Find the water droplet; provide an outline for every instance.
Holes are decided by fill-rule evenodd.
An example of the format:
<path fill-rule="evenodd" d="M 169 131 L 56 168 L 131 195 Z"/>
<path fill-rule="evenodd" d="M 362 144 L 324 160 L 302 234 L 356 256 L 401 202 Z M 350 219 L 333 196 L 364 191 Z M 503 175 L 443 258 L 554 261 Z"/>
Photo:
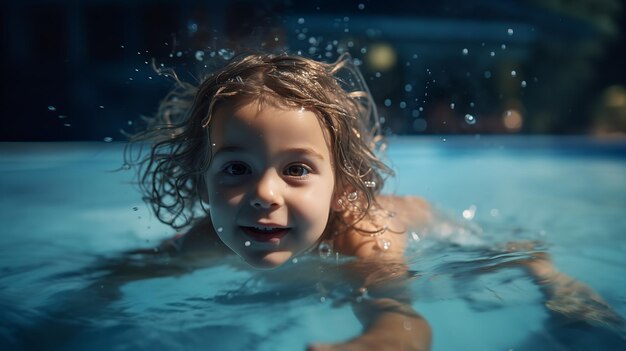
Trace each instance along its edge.
<path fill-rule="evenodd" d="M 305 23 L 305 19 L 303 18 L 299 18 L 297 21 L 298 24 L 303 24 Z"/>
<path fill-rule="evenodd" d="M 197 51 L 196 51 L 195 55 L 195 59 L 199 61 L 202 61 L 204 59 L 204 55 L 205 55 L 204 51 L 200 50 L 199 50 Z"/>
<path fill-rule="evenodd" d="M 384 100 L 384 104 L 386 107 L 390 107 L 392 103 L 391 99 L 386 99 Z"/>
<path fill-rule="evenodd" d="M 226 60 L 229 60 L 234 57 L 235 53 L 234 50 L 226 48 L 223 48 L 218 51 L 219 56 Z"/>
<path fill-rule="evenodd" d="M 244 244 L 247 248 L 248 247 L 251 245 L 251 242 L 249 241 L 245 241 Z"/>
<path fill-rule="evenodd" d="M 450 109 L 454 110 L 455 108 L 455 103 L 451 103 L 450 105 Z"/>
<path fill-rule="evenodd" d="M 223 228 L 222 227 L 218 227 L 220 228 L 217 228 L 217 232 L 219 233 L 223 232 Z"/>
<path fill-rule="evenodd" d="M 320 243 L 318 247 L 318 252 L 321 258 L 327 258 L 331 256 L 332 256 L 333 250 L 333 245 L 332 241 L 328 240 L 325 240 Z"/>
<path fill-rule="evenodd" d="M 188 32 L 191 34 L 196 33 L 198 29 L 198 27 L 197 23 L 190 21 L 189 21 L 187 25 Z"/>
<path fill-rule="evenodd" d="M 113 138 L 109 137 L 105 137 L 103 140 L 108 143 L 108 142 L 112 142 L 113 140 Z"/>
<path fill-rule="evenodd" d="M 473 115 L 469 114 L 466 114 L 465 117 L 465 122 L 470 125 L 474 125 L 476 123 L 476 119 Z"/>
<path fill-rule="evenodd" d="M 133 212 L 134 211 L 138 211 L 139 209 L 139 208 L 135 206 L 136 207 L 132 207 Z"/>
<path fill-rule="evenodd" d="M 358 193 L 356 192 L 350 192 L 347 196 L 347 200 L 351 202 L 352 202 L 356 201 L 358 197 Z"/>
<path fill-rule="evenodd" d="M 410 84 L 406 84 L 404 88 L 406 92 L 411 92 L 412 90 L 412 85 Z"/>
<path fill-rule="evenodd" d="M 411 330 L 411 321 L 407 320 L 406 319 L 403 323 L 402 321 L 402 327 L 404 327 L 404 330 Z"/>
<path fill-rule="evenodd" d="M 515 33 L 514 32 L 513 29 L 509 28 L 507 31 L 507 34 L 511 36 Z"/>
<path fill-rule="evenodd" d="M 527 85 L 527 83 L 524 79 L 520 84 L 522 88 L 525 88 Z"/>
<path fill-rule="evenodd" d="M 49 107 L 48 105 L 48 110 L 51 111 L 56 111 L 56 107 L 51 105 Z"/>
<path fill-rule="evenodd" d="M 384 251 L 386 251 L 390 249 L 391 245 L 391 241 L 385 238 L 381 237 L 379 237 L 377 241 L 377 243 L 378 247 Z"/>
<path fill-rule="evenodd" d="M 471 205 L 468 209 L 466 209 L 462 212 L 462 216 L 466 219 L 468 220 L 472 220 L 474 218 L 476 210 L 477 209 L 475 205 Z"/>
<path fill-rule="evenodd" d="M 359 3 L 358 5 L 358 9 L 360 10 L 364 10 L 365 6 L 363 3 Z"/>
<path fill-rule="evenodd" d="M 462 49 L 462 54 L 464 55 L 468 55 L 469 51 L 467 48 L 463 48 L 465 49 Z"/>

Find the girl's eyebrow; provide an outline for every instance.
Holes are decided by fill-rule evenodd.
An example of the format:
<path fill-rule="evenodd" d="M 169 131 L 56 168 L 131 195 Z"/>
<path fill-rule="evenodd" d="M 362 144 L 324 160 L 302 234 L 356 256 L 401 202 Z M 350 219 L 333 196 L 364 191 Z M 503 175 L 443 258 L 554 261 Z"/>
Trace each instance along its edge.
<path fill-rule="evenodd" d="M 314 149 L 310 147 L 295 147 L 284 150 L 282 150 L 281 153 L 290 154 L 302 154 L 307 155 L 320 160 L 323 161 L 325 160 L 324 156 Z M 225 146 L 219 148 L 213 155 L 214 158 L 218 156 L 218 154 L 225 153 L 231 153 L 244 152 L 248 149 L 240 146 Z"/>

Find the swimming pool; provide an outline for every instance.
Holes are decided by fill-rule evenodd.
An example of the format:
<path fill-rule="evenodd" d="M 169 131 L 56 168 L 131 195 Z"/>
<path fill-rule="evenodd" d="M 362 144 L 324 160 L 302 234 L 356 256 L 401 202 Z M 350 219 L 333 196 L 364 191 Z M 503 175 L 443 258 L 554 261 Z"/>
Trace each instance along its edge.
<path fill-rule="evenodd" d="M 347 292 L 340 285 L 328 292 L 309 280 L 301 284 L 276 282 L 268 272 L 261 275 L 242 266 L 234 257 L 204 268 L 180 265 L 167 259 L 120 261 L 120 251 L 153 245 L 173 233 L 152 216 L 131 184 L 131 172 L 111 172 L 121 165 L 122 144 L 112 143 L 0 143 L 0 219 L 4 225 L 0 239 L 0 349 L 119 350 L 276 350 L 303 350 L 308 341 L 340 341 L 358 334 L 360 327 L 348 304 L 334 306 Z M 558 268 L 595 289 L 621 316 L 626 316 L 626 141 L 597 141 L 579 137 L 451 137 L 399 138 L 391 139 L 388 157 L 398 177 L 387 186 L 390 192 L 422 196 L 486 240 L 543 240 Z M 476 255 L 464 249 L 433 253 L 427 243 L 415 242 L 412 247 L 417 254 L 410 266 L 424 275 L 413 283 L 414 308 L 428 320 L 434 331 L 433 350 L 559 350 L 572 348 L 552 336 L 538 288 L 518 270 L 505 270 L 487 274 L 461 274 L 448 263 L 476 261 Z M 603 331 L 578 329 L 582 338 L 592 345 Z M 116 268 L 134 279 L 115 280 Z M 613 338 L 609 348 L 623 349 L 624 344 Z M 290 265 L 318 264 L 305 260 Z"/>

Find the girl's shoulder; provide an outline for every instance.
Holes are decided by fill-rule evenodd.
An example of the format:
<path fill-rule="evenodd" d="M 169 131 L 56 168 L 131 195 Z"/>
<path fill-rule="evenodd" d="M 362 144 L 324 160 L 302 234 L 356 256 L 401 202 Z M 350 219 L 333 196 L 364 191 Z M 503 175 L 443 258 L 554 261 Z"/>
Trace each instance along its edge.
<path fill-rule="evenodd" d="M 373 207 L 363 219 L 352 226 L 350 226 L 334 237 L 334 246 L 336 251 L 342 254 L 363 258 L 378 256 L 395 260 L 403 255 L 407 239 L 407 232 L 421 229 L 429 225 L 432 218 L 431 209 L 428 203 L 423 199 L 412 196 L 396 196 L 386 195 L 377 197 L 378 206 Z M 352 223 L 355 219 L 347 212 L 344 216 L 344 222 Z"/>

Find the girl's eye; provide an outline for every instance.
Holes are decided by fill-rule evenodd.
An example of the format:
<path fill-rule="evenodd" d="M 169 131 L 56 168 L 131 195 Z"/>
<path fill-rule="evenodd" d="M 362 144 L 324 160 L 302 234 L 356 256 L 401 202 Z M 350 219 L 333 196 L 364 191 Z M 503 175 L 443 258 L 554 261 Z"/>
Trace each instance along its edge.
<path fill-rule="evenodd" d="M 226 166 L 223 170 L 223 172 L 229 175 L 234 176 L 239 176 L 249 174 L 251 173 L 249 168 L 245 164 L 239 163 L 231 163 Z"/>
<path fill-rule="evenodd" d="M 285 175 L 293 177 L 304 177 L 310 173 L 310 169 L 303 165 L 291 165 L 286 168 L 283 173 Z"/>

